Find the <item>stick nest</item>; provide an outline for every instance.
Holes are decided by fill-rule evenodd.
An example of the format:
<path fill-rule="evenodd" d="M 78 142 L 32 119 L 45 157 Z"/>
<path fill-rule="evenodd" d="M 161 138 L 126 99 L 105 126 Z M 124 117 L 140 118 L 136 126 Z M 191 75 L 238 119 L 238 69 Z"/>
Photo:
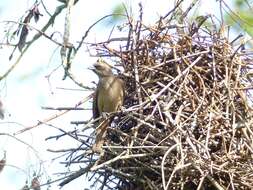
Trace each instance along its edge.
<path fill-rule="evenodd" d="M 80 163 L 88 163 L 86 168 L 80 170 L 81 174 L 92 172 L 90 178 L 94 183 L 97 189 L 132 189 L 137 190 L 186 189 L 219 189 L 253 189 L 253 165 L 252 161 L 253 143 L 252 110 L 250 106 L 252 102 L 250 91 L 252 85 L 251 76 L 251 69 L 252 57 L 246 49 L 233 45 L 237 38 L 232 42 L 223 34 L 222 30 L 216 29 L 217 25 L 211 16 L 198 17 L 194 22 L 186 22 L 187 11 L 180 16 L 184 19 L 183 25 L 175 19 L 175 10 L 159 20 L 152 26 L 147 26 L 142 23 L 142 10 L 136 23 L 129 19 L 122 32 L 122 38 L 111 38 L 105 42 L 98 43 L 93 45 L 99 53 L 99 57 L 110 57 L 114 67 L 125 70 L 118 75 L 126 82 L 126 94 L 123 111 L 111 114 L 112 121 L 107 130 L 107 134 L 103 148 L 105 153 L 99 157 L 92 153 L 79 156 Z M 83 147 L 88 151 L 95 141 L 89 141 L 90 137 L 81 136 L 83 132 L 77 133 L 85 142 L 78 148 Z M 61 185 L 66 184 L 64 180 Z"/>

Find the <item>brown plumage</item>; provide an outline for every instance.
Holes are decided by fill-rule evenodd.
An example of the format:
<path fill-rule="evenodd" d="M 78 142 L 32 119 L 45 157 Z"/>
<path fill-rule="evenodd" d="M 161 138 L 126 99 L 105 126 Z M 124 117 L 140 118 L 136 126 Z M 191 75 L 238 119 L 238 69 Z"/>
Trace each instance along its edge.
<path fill-rule="evenodd" d="M 122 106 L 124 99 L 124 84 L 123 80 L 112 74 L 111 66 L 107 64 L 107 63 L 100 59 L 92 66 L 94 66 L 93 71 L 98 75 L 99 79 L 99 80 L 93 101 L 93 118 L 95 119 L 99 117 L 100 117 L 103 112 L 108 113 L 117 111 Z M 101 152 L 101 146 L 103 145 L 105 134 L 106 136 L 106 129 L 109 123 L 109 119 L 102 119 L 99 126 L 96 130 L 96 141 L 94 146 L 93 147 L 93 151 L 97 152 Z"/>

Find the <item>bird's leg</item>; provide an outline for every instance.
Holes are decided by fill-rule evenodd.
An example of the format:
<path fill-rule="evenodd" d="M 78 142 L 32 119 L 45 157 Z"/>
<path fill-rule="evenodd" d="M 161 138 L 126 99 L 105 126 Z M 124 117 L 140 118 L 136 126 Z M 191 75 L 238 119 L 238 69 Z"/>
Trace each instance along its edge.
<path fill-rule="evenodd" d="M 110 115 L 108 112 L 102 112 L 101 115 L 103 119 L 108 119 Z"/>
<path fill-rule="evenodd" d="M 123 114 L 126 110 L 127 109 L 123 106 L 120 106 L 119 108 L 119 112 L 120 110 Z"/>

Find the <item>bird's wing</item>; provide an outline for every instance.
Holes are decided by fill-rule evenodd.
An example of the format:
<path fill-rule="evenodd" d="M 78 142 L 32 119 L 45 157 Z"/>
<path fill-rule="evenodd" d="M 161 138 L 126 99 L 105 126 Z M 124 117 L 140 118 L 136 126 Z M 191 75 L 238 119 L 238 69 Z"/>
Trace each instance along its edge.
<path fill-rule="evenodd" d="M 98 89 L 96 89 L 96 90 L 93 97 L 93 109 L 92 107 L 93 111 L 93 118 L 95 119 L 99 117 L 100 115 L 98 108 L 97 102 L 98 96 Z"/>
<path fill-rule="evenodd" d="M 115 83 L 116 81 L 117 86 L 116 84 L 118 91 L 118 93 L 120 97 L 120 101 L 121 101 L 120 105 L 121 107 L 124 103 L 125 95 L 126 95 L 125 88 L 125 83 L 122 79 L 117 77 Z"/>
<path fill-rule="evenodd" d="M 121 79 L 120 79 L 123 93 L 122 102 L 122 106 L 124 104 L 124 100 L 126 96 L 125 82 Z"/>

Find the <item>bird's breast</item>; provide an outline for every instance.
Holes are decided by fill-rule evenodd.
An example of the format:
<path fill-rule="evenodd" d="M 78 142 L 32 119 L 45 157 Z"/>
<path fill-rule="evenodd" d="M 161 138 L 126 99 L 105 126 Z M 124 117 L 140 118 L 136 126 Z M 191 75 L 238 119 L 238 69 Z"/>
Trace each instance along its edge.
<path fill-rule="evenodd" d="M 123 90 L 122 81 L 119 79 L 115 77 L 108 77 L 99 81 L 98 88 L 98 99 L 97 97 L 98 104 L 98 108 L 100 113 L 103 112 L 112 112 L 117 111 L 120 106 L 122 105 L 123 99 Z"/>

